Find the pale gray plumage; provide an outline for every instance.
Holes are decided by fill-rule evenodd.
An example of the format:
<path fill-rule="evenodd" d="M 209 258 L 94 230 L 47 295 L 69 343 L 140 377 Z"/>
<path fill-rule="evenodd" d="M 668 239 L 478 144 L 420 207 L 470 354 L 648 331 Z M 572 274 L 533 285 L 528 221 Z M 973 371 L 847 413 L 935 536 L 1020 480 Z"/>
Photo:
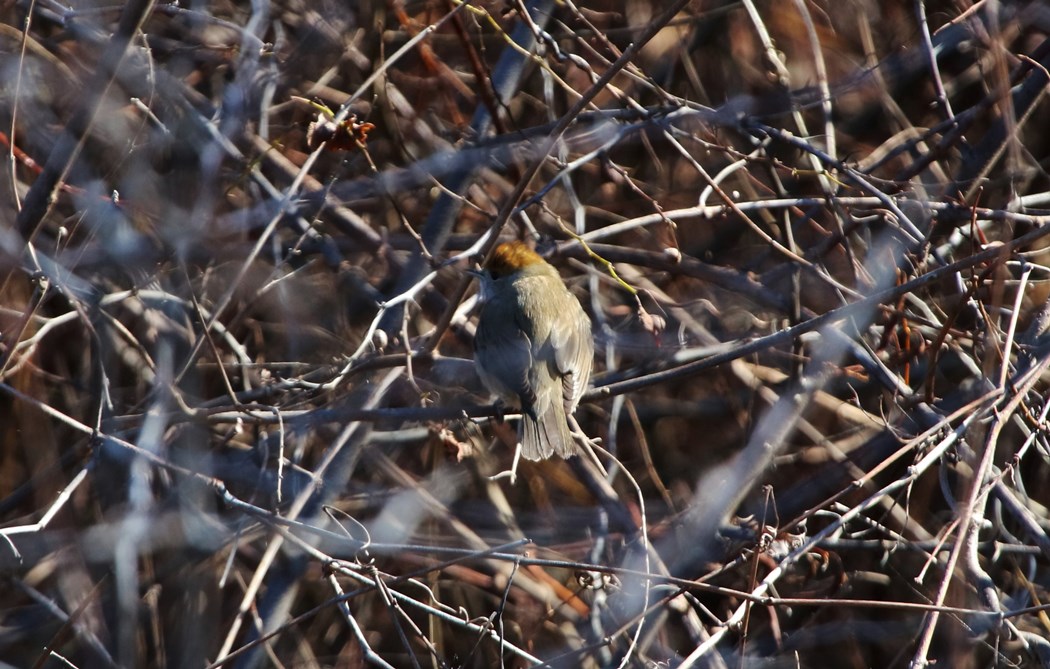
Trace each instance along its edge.
<path fill-rule="evenodd" d="M 594 348 L 589 319 L 578 301 L 565 286 L 556 270 L 520 242 L 510 242 L 499 246 L 481 278 L 482 307 L 475 339 L 475 359 L 479 376 L 487 388 L 507 403 L 522 410 L 522 421 L 519 435 L 524 458 L 532 460 L 544 459 L 554 454 L 567 458 L 576 452 L 567 421 L 588 386 L 592 369 Z"/>

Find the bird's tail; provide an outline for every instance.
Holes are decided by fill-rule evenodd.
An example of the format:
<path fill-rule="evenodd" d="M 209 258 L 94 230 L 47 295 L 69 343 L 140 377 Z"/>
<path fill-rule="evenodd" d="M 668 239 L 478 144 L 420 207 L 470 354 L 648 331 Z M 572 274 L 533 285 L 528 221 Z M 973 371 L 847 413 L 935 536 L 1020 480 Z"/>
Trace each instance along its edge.
<path fill-rule="evenodd" d="M 566 458 L 576 454 L 576 448 L 568 425 L 564 407 L 557 401 L 552 401 L 544 414 L 539 416 L 533 411 L 523 411 L 520 434 L 523 457 L 529 460 L 540 460 L 548 458 L 553 454 Z"/>

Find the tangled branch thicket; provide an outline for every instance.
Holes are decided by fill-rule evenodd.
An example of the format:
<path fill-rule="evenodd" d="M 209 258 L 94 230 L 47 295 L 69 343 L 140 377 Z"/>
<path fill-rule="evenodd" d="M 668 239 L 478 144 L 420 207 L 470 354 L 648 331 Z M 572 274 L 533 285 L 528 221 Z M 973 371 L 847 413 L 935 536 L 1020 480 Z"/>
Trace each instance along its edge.
<path fill-rule="evenodd" d="M 1050 467 L 1046 391 L 1050 377 L 1050 130 L 1050 11 L 1042 0 L 940 1 L 479 2 L 73 3 L 22 0 L 0 4 L 0 212 L 0 667 L 380 666 L 423 667 L 1050 666 Z M 472 365 L 474 287 L 466 270 L 508 238 L 529 239 L 559 270 L 594 321 L 596 379 L 576 417 L 593 444 L 578 457 L 520 464 L 516 483 L 506 478 L 517 433 L 481 389 Z"/>

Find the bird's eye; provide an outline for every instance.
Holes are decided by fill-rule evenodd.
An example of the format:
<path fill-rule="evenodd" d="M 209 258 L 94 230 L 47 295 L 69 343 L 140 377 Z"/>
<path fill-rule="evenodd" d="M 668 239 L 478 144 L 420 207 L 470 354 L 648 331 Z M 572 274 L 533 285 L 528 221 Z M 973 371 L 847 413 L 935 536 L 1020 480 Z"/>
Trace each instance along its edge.
<path fill-rule="evenodd" d="M 489 273 L 491 278 L 495 280 L 500 278 L 500 274 L 498 270 L 490 269 Z"/>

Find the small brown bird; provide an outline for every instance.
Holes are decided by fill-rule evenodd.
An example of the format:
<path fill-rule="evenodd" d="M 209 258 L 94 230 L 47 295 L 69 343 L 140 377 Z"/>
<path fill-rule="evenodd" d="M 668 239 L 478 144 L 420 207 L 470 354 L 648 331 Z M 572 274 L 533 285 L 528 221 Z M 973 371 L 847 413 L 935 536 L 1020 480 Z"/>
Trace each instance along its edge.
<path fill-rule="evenodd" d="M 564 457 L 572 456 L 576 451 L 567 422 L 588 385 L 592 370 L 594 349 L 590 320 L 577 300 L 565 286 L 557 270 L 521 241 L 500 243 L 484 270 L 479 272 L 481 309 L 474 345 L 477 371 L 485 386 L 502 400 L 522 410 L 519 434 L 522 455 L 529 460 L 545 459 L 554 454 Z"/>

